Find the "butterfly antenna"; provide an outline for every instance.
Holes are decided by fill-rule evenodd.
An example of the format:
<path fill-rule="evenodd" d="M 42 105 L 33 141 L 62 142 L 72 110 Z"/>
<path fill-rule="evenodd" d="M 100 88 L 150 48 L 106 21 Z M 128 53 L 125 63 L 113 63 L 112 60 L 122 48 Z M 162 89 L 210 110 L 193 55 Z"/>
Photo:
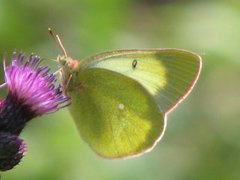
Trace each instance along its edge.
<path fill-rule="evenodd" d="M 49 29 L 48 27 L 48 30 L 50 34 L 54 40 L 59 46 L 61 50 L 65 57 L 69 57 L 67 55 L 67 53 L 63 45 L 59 36 L 60 35 L 55 35 L 50 27 Z"/>

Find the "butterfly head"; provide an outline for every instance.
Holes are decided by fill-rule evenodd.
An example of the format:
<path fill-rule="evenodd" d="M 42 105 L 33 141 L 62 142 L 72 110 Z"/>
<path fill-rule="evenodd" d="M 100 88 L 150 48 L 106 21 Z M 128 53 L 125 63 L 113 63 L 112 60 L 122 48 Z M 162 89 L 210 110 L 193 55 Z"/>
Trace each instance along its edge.
<path fill-rule="evenodd" d="M 60 70 L 61 78 L 63 89 L 65 94 L 67 94 L 66 92 L 68 91 L 70 83 L 71 83 L 73 75 L 74 74 L 79 71 L 79 61 L 75 60 L 68 56 L 66 51 L 63 45 L 59 36 L 54 34 L 51 28 L 48 28 L 48 30 L 50 34 L 53 38 L 54 40 L 59 46 L 61 50 L 63 55 L 58 55 L 57 60 L 60 66 Z"/>
<path fill-rule="evenodd" d="M 65 95 L 70 87 L 70 86 L 72 79 L 73 75 L 77 73 L 79 69 L 79 61 L 77 60 L 75 60 L 70 57 L 63 55 L 58 55 L 57 60 L 60 66 L 60 73 L 61 77 L 62 85 L 64 89 L 64 91 Z"/>

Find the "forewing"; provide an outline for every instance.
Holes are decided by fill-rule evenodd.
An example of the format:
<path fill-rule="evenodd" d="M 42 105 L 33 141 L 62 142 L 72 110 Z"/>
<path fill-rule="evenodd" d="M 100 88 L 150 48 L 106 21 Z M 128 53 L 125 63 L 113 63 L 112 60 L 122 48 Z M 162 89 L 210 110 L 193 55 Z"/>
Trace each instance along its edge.
<path fill-rule="evenodd" d="M 176 49 L 150 49 L 148 50 L 124 50 L 108 52 L 97 55 L 83 60 L 81 66 L 82 69 L 97 68 L 107 69 L 121 74 L 125 76 L 129 77 L 140 83 L 154 98 L 163 113 L 169 112 L 174 107 L 190 92 L 194 85 L 199 75 L 201 68 L 201 57 L 194 53 L 188 51 Z"/>

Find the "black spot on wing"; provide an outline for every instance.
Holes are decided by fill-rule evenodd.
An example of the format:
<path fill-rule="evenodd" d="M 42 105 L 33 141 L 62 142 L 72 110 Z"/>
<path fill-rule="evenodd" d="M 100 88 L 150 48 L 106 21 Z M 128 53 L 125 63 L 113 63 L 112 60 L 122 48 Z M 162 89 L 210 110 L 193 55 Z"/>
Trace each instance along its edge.
<path fill-rule="evenodd" d="M 138 61 L 135 59 L 132 61 L 132 67 L 134 70 L 137 66 Z"/>

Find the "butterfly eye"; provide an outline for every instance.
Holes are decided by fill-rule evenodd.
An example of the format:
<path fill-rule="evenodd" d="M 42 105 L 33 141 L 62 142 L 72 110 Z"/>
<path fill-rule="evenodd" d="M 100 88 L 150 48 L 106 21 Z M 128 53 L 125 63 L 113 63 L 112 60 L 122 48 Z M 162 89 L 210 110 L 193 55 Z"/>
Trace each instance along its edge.
<path fill-rule="evenodd" d="M 136 59 L 135 58 L 132 62 L 132 68 L 135 69 L 137 65 L 137 63 L 138 63 Z"/>

